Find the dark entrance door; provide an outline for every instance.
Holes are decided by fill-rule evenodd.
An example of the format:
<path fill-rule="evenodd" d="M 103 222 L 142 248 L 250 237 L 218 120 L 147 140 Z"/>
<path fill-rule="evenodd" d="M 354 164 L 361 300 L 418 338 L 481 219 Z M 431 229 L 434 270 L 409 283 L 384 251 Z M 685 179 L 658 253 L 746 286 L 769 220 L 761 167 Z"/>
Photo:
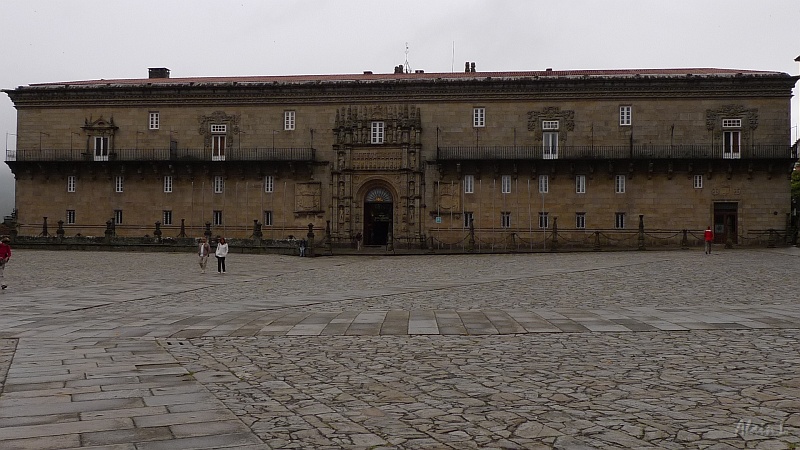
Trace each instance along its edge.
<path fill-rule="evenodd" d="M 388 242 L 388 235 L 391 230 L 393 215 L 392 203 L 381 202 L 383 203 L 365 203 L 365 222 L 364 245 L 386 245 Z"/>
<path fill-rule="evenodd" d="M 719 244 L 727 241 L 728 235 L 730 235 L 732 244 L 738 243 L 737 222 L 737 215 L 738 203 L 734 202 L 718 202 L 714 204 L 714 242 Z"/>

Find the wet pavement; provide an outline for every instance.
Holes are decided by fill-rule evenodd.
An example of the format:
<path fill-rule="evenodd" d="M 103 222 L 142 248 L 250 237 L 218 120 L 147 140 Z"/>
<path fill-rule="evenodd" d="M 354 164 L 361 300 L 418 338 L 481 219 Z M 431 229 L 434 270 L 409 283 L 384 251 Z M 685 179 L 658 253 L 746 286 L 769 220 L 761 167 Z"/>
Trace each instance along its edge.
<path fill-rule="evenodd" d="M 746 448 L 782 449 L 800 447 L 800 248 L 720 250 L 706 256 L 701 250 L 540 254 L 293 257 L 289 256 L 229 254 L 226 274 L 201 273 L 192 254 L 16 251 L 4 274 L 7 289 L 0 294 L 0 448 L 210 449 L 215 448 L 264 449 L 282 448 L 313 449 Z"/>

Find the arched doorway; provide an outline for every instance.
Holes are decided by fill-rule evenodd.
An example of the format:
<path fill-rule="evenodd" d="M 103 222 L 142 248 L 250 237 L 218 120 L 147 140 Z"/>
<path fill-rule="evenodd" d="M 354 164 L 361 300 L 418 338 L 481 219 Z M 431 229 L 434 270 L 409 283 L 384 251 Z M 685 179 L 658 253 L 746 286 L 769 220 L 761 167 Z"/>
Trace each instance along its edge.
<path fill-rule="evenodd" d="M 391 194 L 386 188 L 374 188 L 366 194 L 364 202 L 364 245 L 386 245 L 388 242 L 388 233 L 392 231 L 393 217 L 393 199 Z"/>

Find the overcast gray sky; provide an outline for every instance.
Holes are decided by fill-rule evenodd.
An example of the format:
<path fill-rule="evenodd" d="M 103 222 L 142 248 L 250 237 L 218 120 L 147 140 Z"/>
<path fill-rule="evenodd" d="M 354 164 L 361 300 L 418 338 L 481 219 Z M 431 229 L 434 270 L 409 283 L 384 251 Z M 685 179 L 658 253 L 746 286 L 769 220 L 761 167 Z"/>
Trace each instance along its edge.
<path fill-rule="evenodd" d="M 800 69 L 794 60 L 800 53 L 800 0 L 672 0 L 668 1 L 532 0 L 407 0 L 391 2 L 369 0 L 261 0 L 156 0 L 116 1 L 11 0 L 0 2 L 0 46 L 0 88 L 8 89 L 33 83 L 109 78 L 146 78 L 148 67 L 169 67 L 173 77 L 357 73 L 367 70 L 386 74 L 405 62 L 407 42 L 410 68 L 430 72 L 463 71 L 464 61 L 474 61 L 478 71 L 650 68 L 709 67 L 781 71 L 796 75 Z M 8 95 L 0 95 L 0 133 L 7 134 L 8 148 L 15 148 L 16 114 Z M 8 215 L 13 207 L 13 177 L 7 165 L 0 164 L 0 215 Z M 793 99 L 793 125 L 797 125 L 798 99 Z"/>

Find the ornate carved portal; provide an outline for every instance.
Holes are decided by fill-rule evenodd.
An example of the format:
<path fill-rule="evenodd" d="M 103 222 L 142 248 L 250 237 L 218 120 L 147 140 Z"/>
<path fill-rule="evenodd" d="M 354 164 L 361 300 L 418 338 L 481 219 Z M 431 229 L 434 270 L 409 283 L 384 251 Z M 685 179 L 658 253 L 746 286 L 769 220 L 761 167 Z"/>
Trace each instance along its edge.
<path fill-rule="evenodd" d="M 419 108 L 412 105 L 401 104 L 397 105 L 354 105 L 337 109 L 334 130 L 334 152 L 336 159 L 332 166 L 333 204 L 331 213 L 334 217 L 335 234 L 346 239 L 361 233 L 365 245 L 386 245 L 390 233 L 394 238 L 417 237 L 421 232 L 421 224 L 418 220 L 422 200 L 423 172 L 420 166 L 421 134 L 421 120 Z"/>

